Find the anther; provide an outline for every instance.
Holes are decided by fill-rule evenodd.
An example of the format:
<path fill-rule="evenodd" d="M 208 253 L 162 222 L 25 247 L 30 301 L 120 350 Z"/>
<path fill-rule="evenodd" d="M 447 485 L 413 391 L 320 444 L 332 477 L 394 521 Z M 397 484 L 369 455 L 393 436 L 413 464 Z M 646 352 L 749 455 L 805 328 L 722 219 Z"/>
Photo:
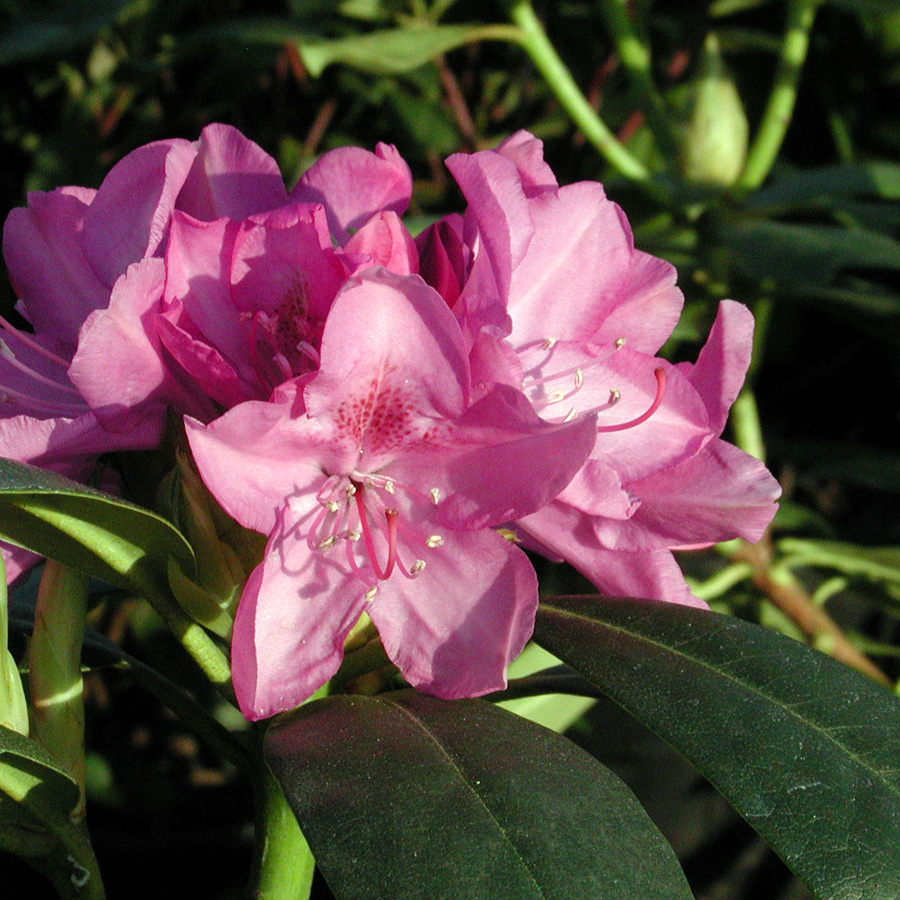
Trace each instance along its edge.
<path fill-rule="evenodd" d="M 623 335 L 623 337 L 619 337 L 615 342 L 614 341 L 616 349 L 621 349 L 626 343 L 626 339 Z"/>
<path fill-rule="evenodd" d="M 367 603 L 371 603 L 374 599 L 376 595 L 378 590 L 377 586 L 373 586 L 368 590 L 366 591 L 364 596 Z"/>
<path fill-rule="evenodd" d="M 333 499 L 320 501 L 323 507 L 327 510 L 332 513 L 336 513 L 339 509 L 339 503 Z"/>
<path fill-rule="evenodd" d="M 644 413 L 632 420 L 614 425 L 602 426 L 597 427 L 597 432 L 607 433 L 625 430 L 636 426 L 646 421 L 654 414 L 661 404 L 665 390 L 666 378 L 665 369 L 658 368 L 653 371 L 657 382 L 657 390 L 653 401 L 650 406 Z M 618 391 L 614 392 L 618 395 Z"/>
<path fill-rule="evenodd" d="M 441 546 L 444 542 L 442 536 L 435 534 L 428 537 L 425 542 L 427 547 L 432 548 Z"/>
<path fill-rule="evenodd" d="M 614 388 L 609 391 L 609 400 L 608 402 L 612 405 L 619 401 L 621 397 L 621 393 L 616 389 Z"/>
<path fill-rule="evenodd" d="M 329 549 L 334 546 L 335 542 L 335 536 L 330 536 L 320 541 L 316 545 L 318 549 Z"/>
<path fill-rule="evenodd" d="M 414 577 L 421 573 L 425 569 L 427 565 L 425 561 L 421 559 L 417 559 L 413 564 L 410 569 L 410 575 Z"/>
<path fill-rule="evenodd" d="M 436 507 L 440 501 L 440 491 L 437 487 L 432 487 L 429 492 L 433 503 Z"/>
<path fill-rule="evenodd" d="M 385 491 L 389 494 L 393 495 L 395 492 L 395 488 L 394 483 L 390 480 L 386 480 L 383 486 Z"/>
<path fill-rule="evenodd" d="M 542 345 L 542 349 L 549 350 L 553 348 L 558 341 L 558 340 L 554 338 L 549 337 L 544 340 Z"/>
<path fill-rule="evenodd" d="M 564 418 L 563 421 L 564 424 L 572 421 L 576 418 L 578 413 L 576 408 L 571 408 Z"/>

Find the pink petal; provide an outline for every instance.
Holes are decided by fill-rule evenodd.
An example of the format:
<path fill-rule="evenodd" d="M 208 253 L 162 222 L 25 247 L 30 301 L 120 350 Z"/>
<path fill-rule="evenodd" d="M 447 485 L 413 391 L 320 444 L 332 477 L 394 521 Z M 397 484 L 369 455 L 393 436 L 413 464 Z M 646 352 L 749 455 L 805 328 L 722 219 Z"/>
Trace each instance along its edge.
<path fill-rule="evenodd" d="M 348 273 L 328 242 L 326 248 L 321 244 L 324 215 L 320 207 L 298 204 L 280 209 L 273 213 L 254 216 L 240 223 L 236 234 L 229 280 L 232 301 L 239 313 L 262 311 L 278 315 L 286 325 L 292 317 L 323 322 L 338 289 Z M 294 344 L 304 336 L 297 335 Z"/>
<path fill-rule="evenodd" d="M 181 301 L 184 311 L 202 335 L 221 353 L 238 366 L 242 377 L 248 377 L 249 368 L 247 340 L 231 298 L 231 270 L 234 245 L 240 224 L 226 218 L 211 222 L 201 222 L 177 211 L 172 219 L 170 236 L 166 253 L 166 281 L 164 297 L 167 305 L 172 299 Z"/>
<path fill-rule="evenodd" d="M 524 553 L 491 530 L 474 533 L 444 532 L 444 544 L 430 556 L 425 569 L 412 580 L 396 576 L 380 584 L 367 610 L 379 632 L 387 654 L 413 686 L 445 699 L 477 696 L 506 687 L 506 667 L 521 650 L 532 633 L 537 601 L 537 580 L 533 569 Z"/>
<path fill-rule="evenodd" d="M 147 144 L 131 152 L 112 168 L 104 180 L 85 216 L 84 225 L 84 244 L 86 256 L 100 281 L 110 288 L 131 263 L 155 254 L 165 236 L 176 199 L 197 153 L 189 142 L 178 139 Z"/>
<path fill-rule="evenodd" d="M 148 449 L 156 446 L 162 437 L 163 427 L 162 416 L 145 418 L 126 434 L 105 431 L 91 412 L 86 413 L 74 419 L 59 418 L 43 419 L 20 415 L 0 420 L 0 456 L 50 469 L 77 480 L 85 478 L 94 467 L 99 455 L 117 450 Z"/>
<path fill-rule="evenodd" d="M 665 549 L 633 553 L 609 550 L 599 547 L 591 526 L 591 519 L 564 504 L 555 502 L 516 523 L 516 527 L 535 539 L 554 556 L 564 559 L 594 583 L 601 592 L 609 596 L 617 596 L 655 599 L 703 608 L 707 608 L 705 603 L 692 595 L 671 552 Z"/>
<path fill-rule="evenodd" d="M 392 463 L 387 470 L 400 483 L 416 483 L 437 489 L 437 515 L 455 528 L 476 529 L 499 524 L 528 514 L 548 502 L 564 488 L 579 470 L 594 444 L 596 423 L 589 417 L 569 424 L 551 425 L 540 420 L 520 393 L 506 386 L 499 386 L 469 409 L 443 436 L 438 446 L 417 452 L 415 447 Z"/>
<path fill-rule="evenodd" d="M 626 485 L 655 473 L 695 454 L 713 436 L 702 401 L 692 386 L 676 367 L 664 361 L 629 351 L 626 346 L 586 373 L 584 387 L 573 400 L 585 402 L 591 399 L 608 403 L 610 390 L 619 391 L 619 399 L 614 405 L 598 414 L 597 421 L 601 428 L 626 424 L 649 410 L 658 390 L 655 369 L 662 369 L 666 375 L 661 405 L 648 419 L 636 426 L 617 431 L 598 433 L 594 456 L 612 466 Z"/>
<path fill-rule="evenodd" d="M 114 286 L 108 309 L 97 310 L 87 319 L 79 334 L 79 345 L 69 369 L 69 376 L 106 429 L 126 432 L 148 415 L 147 404 L 155 399 L 159 405 L 158 416 L 164 403 L 169 403 L 180 409 L 204 409 L 171 376 L 163 361 L 161 344 L 155 329 L 155 319 L 162 293 L 165 275 L 163 260 L 150 258 L 132 265 Z"/>
<path fill-rule="evenodd" d="M 760 538 L 776 512 L 781 487 L 761 462 L 723 441 L 715 440 L 694 457 L 669 470 L 629 486 L 642 502 L 634 518 L 634 523 L 663 537 L 669 547 L 703 544 L 741 537 L 752 542 Z"/>
<path fill-rule="evenodd" d="M 616 305 L 608 314 L 591 340 L 596 345 L 611 344 L 623 338 L 630 349 L 654 355 L 670 336 L 680 316 L 684 300 L 682 292 L 676 285 L 677 272 L 670 263 L 646 253 L 636 250 L 632 254 L 627 283 Z"/>
<path fill-rule="evenodd" d="M 106 306 L 109 290 L 98 279 L 83 253 L 81 241 L 83 224 L 88 205 L 81 193 L 64 187 L 51 193 L 33 192 L 28 195 L 28 208 L 13 209 L 6 220 L 3 236 L 3 252 L 14 290 L 24 305 L 23 311 L 37 332 L 54 336 L 74 347 L 78 330 L 91 311 Z"/>
<path fill-rule="evenodd" d="M 229 125 L 215 123 L 205 127 L 196 146 L 197 154 L 177 201 L 177 208 L 199 220 L 210 221 L 225 217 L 238 220 L 285 205 L 289 199 L 276 161 L 258 145 Z"/>
<path fill-rule="evenodd" d="M 237 700 L 244 715 L 250 720 L 258 720 L 299 705 L 335 674 L 341 662 L 345 638 L 363 611 L 365 587 L 363 583 L 334 564 L 332 556 L 310 551 L 294 512 L 289 508 L 281 513 L 267 546 L 264 560 L 251 574 L 245 586 L 237 612 L 232 640 L 232 674 Z"/>
<path fill-rule="evenodd" d="M 505 307 L 509 292 L 513 269 L 522 261 L 533 233 L 529 207 L 515 164 L 510 160 L 492 151 L 484 151 L 473 154 L 454 154 L 445 161 L 469 203 L 466 217 L 467 241 L 474 246 L 474 237 L 467 232 L 475 227 L 481 245 L 463 292 L 464 296 L 475 294 L 467 300 L 481 309 L 492 300 L 499 300 Z"/>
<path fill-rule="evenodd" d="M 707 406 L 711 427 L 720 434 L 727 420 L 729 410 L 740 391 L 751 360 L 754 325 L 753 316 L 745 306 L 733 301 L 725 300 L 720 303 L 716 318 L 707 341 L 694 365 L 685 364 L 681 366 Z"/>
<path fill-rule="evenodd" d="M 463 217 L 457 214 L 451 214 L 428 227 L 417 236 L 416 241 L 419 257 L 420 273 L 427 283 L 437 291 L 452 309 L 455 305 L 464 284 L 470 261 L 468 249 L 463 242 Z"/>
<path fill-rule="evenodd" d="M 632 253 L 631 233 L 623 214 L 617 205 L 607 200 L 601 184 L 584 182 L 541 194 L 528 201 L 528 209 L 534 225 L 534 235 L 522 260 L 514 269 L 510 291 L 509 311 L 513 319 L 513 330 L 509 340 L 516 346 L 549 338 L 568 341 L 589 341 L 610 314 L 626 297 Z"/>
<path fill-rule="evenodd" d="M 2 554 L 6 577 L 6 583 L 10 586 L 22 576 L 41 561 L 42 557 L 32 552 L 8 543 L 0 542 L 0 550 Z"/>
<path fill-rule="evenodd" d="M 344 147 L 326 153 L 309 169 L 304 173 L 291 193 L 292 200 L 322 204 L 326 210 L 333 235 L 341 245 L 348 240 L 351 230 L 357 230 L 377 212 L 387 210 L 402 215 L 408 206 L 412 189 L 412 177 L 408 166 L 393 145 L 378 143 L 374 153 L 355 147 Z"/>
<path fill-rule="evenodd" d="M 256 381 L 249 385 L 239 377 L 233 365 L 205 341 L 194 336 L 187 328 L 191 321 L 185 315 L 180 317 L 175 314 L 177 324 L 166 317 L 160 316 L 156 323 L 157 332 L 164 347 L 171 358 L 186 374 L 188 383 L 193 382 L 200 391 L 213 401 L 227 409 L 248 400 L 259 399 L 261 391 Z M 214 417 L 196 411 L 191 413 L 204 421 Z"/>
<path fill-rule="evenodd" d="M 228 513 L 245 527 L 268 534 L 276 524 L 276 509 L 280 508 L 286 495 L 301 497 L 313 496 L 326 477 L 320 463 L 329 435 L 304 416 L 291 417 L 291 408 L 298 399 L 298 385 L 289 383 L 282 388 L 279 403 L 252 401 L 241 404 L 206 426 L 191 417 L 184 417 L 185 430 L 197 468 L 205 484 Z"/>
<path fill-rule="evenodd" d="M 526 196 L 531 197 L 543 192 L 558 189 L 558 183 L 553 172 L 543 158 L 543 142 L 524 130 L 516 132 L 497 146 L 495 152 L 512 160 L 516 165 Z"/>
<path fill-rule="evenodd" d="M 369 257 L 371 266 L 381 266 L 398 275 L 418 274 L 419 266 L 418 254 L 415 243 L 397 215 L 390 211 L 377 213 L 357 231 L 344 247 L 344 251 L 349 254 L 358 254 Z"/>
<path fill-rule="evenodd" d="M 397 449 L 422 438 L 439 420 L 459 415 L 467 398 L 469 374 L 461 333 L 453 315 L 441 298 L 417 276 L 398 276 L 378 268 L 351 279 L 337 297 L 326 322 L 321 345 L 321 366 L 304 393 L 308 415 L 329 422 L 336 432 L 335 456 L 330 463 L 330 471 L 351 471 L 356 468 L 373 471 L 396 454 Z"/>

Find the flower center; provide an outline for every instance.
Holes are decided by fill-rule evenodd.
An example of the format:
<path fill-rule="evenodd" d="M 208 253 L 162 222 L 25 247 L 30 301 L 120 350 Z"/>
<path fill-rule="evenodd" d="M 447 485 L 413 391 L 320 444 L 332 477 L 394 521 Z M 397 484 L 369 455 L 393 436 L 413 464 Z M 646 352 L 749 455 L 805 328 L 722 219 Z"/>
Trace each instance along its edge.
<path fill-rule="evenodd" d="M 369 600 L 375 597 L 378 582 L 385 581 L 397 572 L 410 579 L 417 577 L 427 567 L 427 557 L 444 544 L 443 536 L 427 531 L 399 511 L 396 502 L 398 490 L 411 496 L 417 501 L 436 506 L 440 499 L 440 491 L 434 487 L 425 495 L 399 485 L 394 479 L 378 474 L 354 472 L 349 476 L 331 476 L 317 497 L 320 508 L 312 520 L 306 539 L 311 551 L 331 552 L 343 545 L 347 563 L 352 572 L 369 586 Z"/>
<path fill-rule="evenodd" d="M 562 368 L 554 369 L 553 363 L 554 351 L 559 342 L 552 338 L 548 338 L 544 341 L 518 348 L 517 353 L 523 361 L 523 373 L 522 389 L 529 397 L 536 412 L 549 421 L 569 422 L 581 415 L 605 412 L 621 401 L 621 392 L 615 388 L 610 389 L 607 402 L 581 410 L 571 406 L 564 415 L 550 419 L 545 413 L 550 407 L 571 399 L 580 392 L 591 369 L 603 363 L 625 344 L 625 338 L 619 338 L 612 346 L 594 358 L 580 352 L 578 365 L 561 364 Z M 608 433 L 626 430 L 637 426 L 648 420 L 659 408 L 663 400 L 666 386 L 666 371 L 658 366 L 654 371 L 656 382 L 655 394 L 648 408 L 642 413 L 624 422 L 597 426 L 598 433 Z M 534 362 L 534 353 L 542 354 L 538 360 Z M 563 382 L 564 387 L 553 387 Z M 543 373 L 550 368 L 550 374 Z M 526 361 L 532 363 L 526 367 Z"/>

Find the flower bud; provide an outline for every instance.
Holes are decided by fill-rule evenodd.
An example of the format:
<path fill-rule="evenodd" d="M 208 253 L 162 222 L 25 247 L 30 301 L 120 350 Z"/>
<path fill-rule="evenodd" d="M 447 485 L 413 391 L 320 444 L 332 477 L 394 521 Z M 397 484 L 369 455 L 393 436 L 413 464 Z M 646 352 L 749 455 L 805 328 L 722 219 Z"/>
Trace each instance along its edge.
<path fill-rule="evenodd" d="M 748 144 L 749 127 L 740 97 L 730 73 L 721 56 L 718 40 L 712 31 L 707 36 L 693 83 L 689 120 L 682 139 L 681 168 L 684 178 L 689 181 L 727 187 L 735 183 L 743 168 Z"/>

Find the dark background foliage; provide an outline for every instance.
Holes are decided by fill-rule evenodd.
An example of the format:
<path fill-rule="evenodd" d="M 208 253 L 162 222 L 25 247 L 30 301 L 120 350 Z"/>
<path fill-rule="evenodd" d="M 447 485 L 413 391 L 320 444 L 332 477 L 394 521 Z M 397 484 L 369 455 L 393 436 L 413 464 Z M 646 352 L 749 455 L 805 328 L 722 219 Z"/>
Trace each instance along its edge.
<path fill-rule="evenodd" d="M 516 129 L 526 128 L 545 140 L 546 156 L 562 183 L 600 179 L 632 220 L 638 246 L 675 262 L 687 300 L 684 318 L 666 352 L 680 359 L 694 355 L 721 297 L 748 303 L 758 315 L 759 337 L 749 400 L 756 403 L 769 464 L 785 486 L 785 501 L 762 555 L 731 547 L 685 556 L 684 567 L 714 606 L 831 648 L 817 612 L 827 610 L 858 657 L 870 659 L 891 682 L 900 677 L 900 449 L 900 9 L 890 0 L 833 0 L 817 13 L 790 127 L 766 182 L 751 192 L 712 190 L 682 180 L 677 158 L 660 150 L 646 125 L 643 103 L 610 38 L 598 0 L 535 4 L 549 36 L 592 105 L 620 141 L 671 191 L 665 203 L 616 171 L 584 138 L 522 47 L 505 41 L 472 41 L 403 71 L 335 64 L 313 78 L 303 47 L 395 28 L 413 29 L 442 12 L 443 25 L 507 22 L 507 6 L 498 2 L 425 3 L 396 0 L 167 0 L 0 0 L 0 210 L 23 204 L 26 192 L 71 184 L 97 186 L 115 161 L 147 141 L 176 136 L 195 139 L 205 124 L 219 120 L 238 127 L 275 157 L 290 185 L 321 152 L 346 144 L 394 143 L 412 167 L 416 186 L 410 215 L 422 222 L 462 204 L 441 160 L 450 153 L 490 147 Z M 89 677 L 92 829 L 111 897 L 239 897 L 250 865 L 249 792 L 233 771 L 128 679 L 100 669 Z M 604 702 L 591 709 L 568 733 L 626 778 L 680 854 L 698 899 L 800 898 L 807 896 L 755 834 L 656 737 Z M 630 6 L 635 26 L 652 50 L 652 75 L 681 136 L 707 34 L 714 29 L 754 135 L 767 103 L 784 28 L 785 3 L 774 0 L 637 0 Z M 173 651 L 152 621 L 126 603 L 97 625 L 120 636 L 139 655 Z M 23 887 L 3 895 L 39 898 L 40 887 L 17 860 L 3 857 L 0 878 Z M 548 593 L 590 590 L 570 572 L 543 565 Z M 772 586 L 787 580 L 799 608 Z M 7 309 L 15 298 L 4 282 L 0 298 Z"/>

